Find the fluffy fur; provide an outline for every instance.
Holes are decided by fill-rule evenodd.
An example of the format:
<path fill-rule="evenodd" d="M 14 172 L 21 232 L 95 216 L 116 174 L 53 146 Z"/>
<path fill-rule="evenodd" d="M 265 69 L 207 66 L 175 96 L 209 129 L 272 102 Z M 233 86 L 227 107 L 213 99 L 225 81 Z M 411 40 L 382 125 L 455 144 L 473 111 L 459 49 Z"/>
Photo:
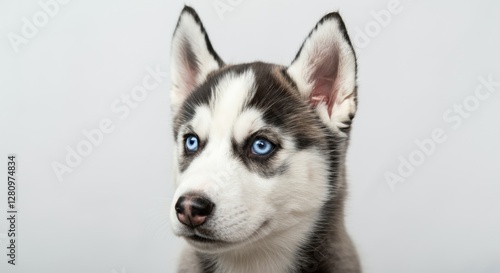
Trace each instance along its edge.
<path fill-rule="evenodd" d="M 176 192 L 173 198 L 171 217 L 174 234 L 185 237 L 188 244 L 179 267 L 178 273 L 287 273 L 310 272 L 322 273 L 345 272 L 360 272 L 360 265 L 353 245 L 345 229 L 343 206 L 346 194 L 345 157 L 351 123 L 356 110 L 356 58 L 341 17 L 336 13 L 327 14 L 316 26 L 305 41 L 295 59 L 289 67 L 259 62 L 234 65 L 225 64 L 213 49 L 206 32 L 196 12 L 191 8 L 185 7 L 181 14 L 172 42 L 171 73 L 172 80 L 171 105 L 174 117 L 173 130 L 176 147 L 174 162 Z M 203 225 L 194 228 L 181 223 L 174 207 L 178 199 L 185 194 L 198 194 L 208 198 L 214 205 L 214 209 Z M 264 138 L 275 144 L 275 150 L 269 156 L 261 157 L 252 154 L 249 147 L 256 137 Z M 183 143 L 188 135 L 197 135 L 200 149 L 195 153 L 187 153 Z"/>

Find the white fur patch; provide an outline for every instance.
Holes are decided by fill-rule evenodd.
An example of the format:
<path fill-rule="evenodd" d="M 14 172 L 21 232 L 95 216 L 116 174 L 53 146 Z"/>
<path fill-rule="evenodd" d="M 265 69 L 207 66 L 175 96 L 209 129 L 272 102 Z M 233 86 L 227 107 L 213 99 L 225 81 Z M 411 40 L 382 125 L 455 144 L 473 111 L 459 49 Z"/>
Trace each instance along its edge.
<path fill-rule="evenodd" d="M 266 126 L 262 118 L 262 112 L 256 109 L 249 109 L 242 113 L 237 120 L 234 126 L 234 138 L 236 142 L 240 143 L 244 141 L 248 136 L 252 134 Z"/>
<path fill-rule="evenodd" d="M 239 75 L 231 73 L 222 78 L 219 83 L 215 88 L 215 99 L 210 107 L 215 110 L 213 115 L 214 123 L 214 133 L 220 135 L 225 134 L 226 136 L 234 131 L 234 125 L 239 117 L 247 101 L 252 98 L 255 93 L 255 77 L 252 70 L 248 70 Z M 219 136 L 213 135 L 217 138 Z"/>
<path fill-rule="evenodd" d="M 191 122 L 191 127 L 194 128 L 195 132 L 202 140 L 208 138 L 210 133 L 212 118 L 212 112 L 208 105 L 200 105 L 202 106 L 198 106 L 195 110 L 195 114 L 196 113 Z"/>

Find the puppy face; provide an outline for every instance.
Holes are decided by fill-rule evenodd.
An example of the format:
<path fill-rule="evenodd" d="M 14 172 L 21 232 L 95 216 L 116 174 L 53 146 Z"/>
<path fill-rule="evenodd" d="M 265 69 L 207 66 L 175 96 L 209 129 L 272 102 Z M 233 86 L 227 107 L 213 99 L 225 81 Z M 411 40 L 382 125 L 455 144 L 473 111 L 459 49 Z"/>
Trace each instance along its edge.
<path fill-rule="evenodd" d="M 261 63 L 225 65 L 215 52 L 195 11 L 186 7 L 180 17 L 172 44 L 172 84 L 171 100 L 174 117 L 175 154 L 174 161 L 176 191 L 171 208 L 171 220 L 175 234 L 186 238 L 189 243 L 201 251 L 218 252 L 259 241 L 272 234 L 291 229 L 307 221 L 311 222 L 318 218 L 322 207 L 335 190 L 336 163 L 355 111 L 355 58 L 340 17 L 336 13 L 324 18 L 313 31 L 290 67 Z"/>

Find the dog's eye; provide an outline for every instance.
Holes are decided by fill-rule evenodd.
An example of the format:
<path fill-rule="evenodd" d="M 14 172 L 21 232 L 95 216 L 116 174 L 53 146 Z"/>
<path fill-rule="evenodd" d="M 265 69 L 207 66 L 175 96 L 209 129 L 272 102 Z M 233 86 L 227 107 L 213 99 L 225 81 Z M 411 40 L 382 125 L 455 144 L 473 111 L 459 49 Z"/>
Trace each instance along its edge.
<path fill-rule="evenodd" d="M 258 138 L 253 141 L 251 148 L 252 153 L 256 155 L 263 156 L 269 155 L 274 150 L 275 146 L 275 145 L 268 140 L 263 138 Z"/>
<path fill-rule="evenodd" d="M 188 135 L 186 138 L 185 143 L 185 148 L 187 152 L 194 152 L 198 151 L 199 147 L 199 140 L 197 136 L 192 135 Z"/>

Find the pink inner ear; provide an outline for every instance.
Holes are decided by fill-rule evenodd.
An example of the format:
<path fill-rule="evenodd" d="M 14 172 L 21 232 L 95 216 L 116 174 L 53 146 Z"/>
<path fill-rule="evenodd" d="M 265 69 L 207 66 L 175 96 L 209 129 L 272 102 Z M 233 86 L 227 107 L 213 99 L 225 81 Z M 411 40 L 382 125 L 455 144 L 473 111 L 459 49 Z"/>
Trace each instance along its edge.
<path fill-rule="evenodd" d="M 187 67 L 182 75 L 181 74 L 184 85 L 184 90 L 181 90 L 185 93 L 183 95 L 186 97 L 192 92 L 197 85 L 196 82 L 196 78 L 198 73 L 195 69 L 190 66 L 187 66 Z"/>
<path fill-rule="evenodd" d="M 311 94 L 310 102 L 313 106 L 317 106 L 320 102 L 324 102 L 327 107 L 329 117 L 331 117 L 333 108 L 337 97 L 338 92 L 335 88 L 335 82 L 334 77 L 330 78 L 325 78 L 321 77 L 316 79 L 315 84 L 313 90 Z"/>
<path fill-rule="evenodd" d="M 319 50 L 310 61 L 313 73 L 311 75 L 310 80 L 315 84 L 311 93 L 310 102 L 313 106 L 317 106 L 320 102 L 324 102 L 326 105 L 329 117 L 331 117 L 334 106 L 337 98 L 338 88 L 336 88 L 336 82 L 338 74 L 339 62 L 339 58 L 337 54 L 337 50 L 326 49 L 322 50 Z"/>
<path fill-rule="evenodd" d="M 197 56 L 194 52 L 191 44 L 187 38 L 182 39 L 180 57 L 182 70 L 180 71 L 182 79 L 184 86 L 183 90 L 184 94 L 185 99 L 197 86 L 197 81 L 196 83 L 197 78 L 200 73 L 199 68 L 200 64 L 198 60 Z"/>

